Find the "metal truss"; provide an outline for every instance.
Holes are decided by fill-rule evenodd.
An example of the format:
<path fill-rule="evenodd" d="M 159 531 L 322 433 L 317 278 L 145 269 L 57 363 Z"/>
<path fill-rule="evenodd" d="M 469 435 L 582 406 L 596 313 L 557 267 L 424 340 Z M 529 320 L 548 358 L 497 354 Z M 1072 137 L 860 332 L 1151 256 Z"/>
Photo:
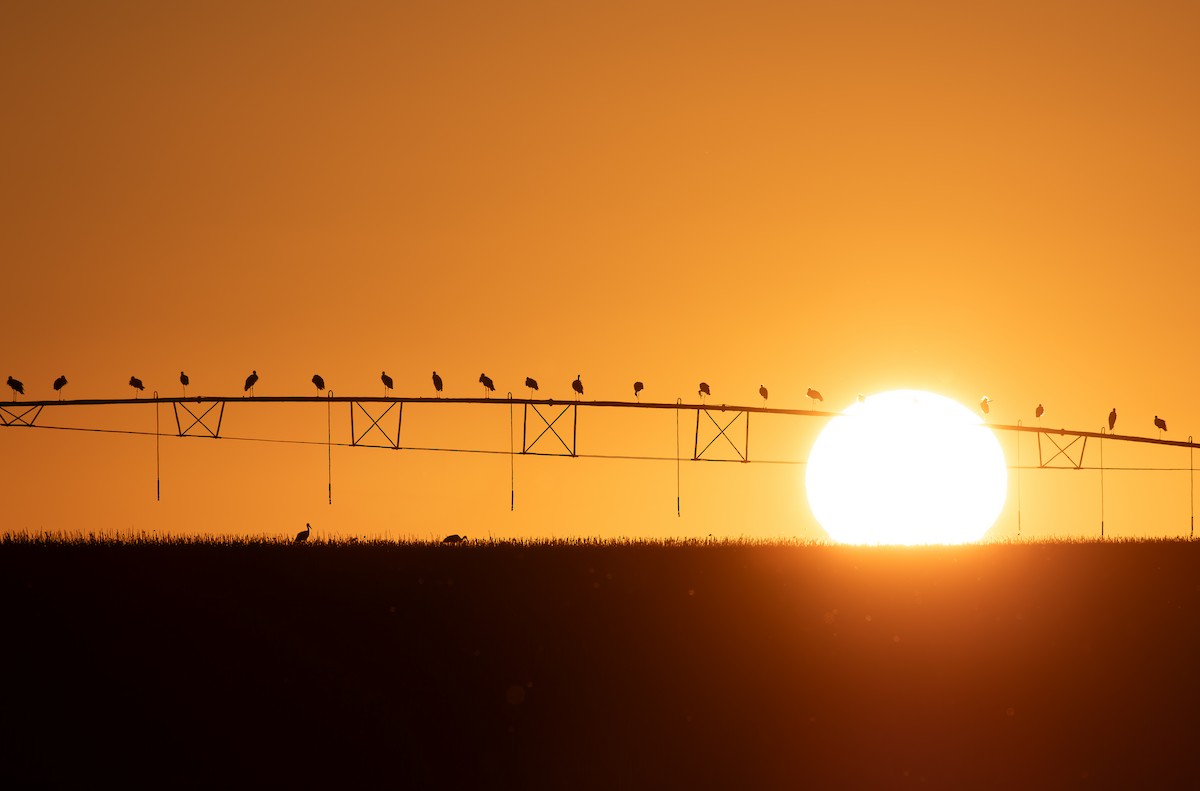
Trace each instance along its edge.
<path fill-rule="evenodd" d="M 400 437 L 402 422 L 403 402 L 395 401 L 388 401 L 385 409 L 377 416 L 373 415 L 364 404 L 362 400 L 350 400 L 350 409 L 351 446 L 378 447 L 389 447 L 396 450 L 400 450 Z M 393 408 L 397 409 L 396 427 L 394 440 L 381 423 Z M 361 411 L 369 423 L 361 433 L 357 433 L 355 425 L 355 407 Z M 379 445 L 362 442 L 373 431 L 377 431 L 386 441 L 388 445 Z"/>
<path fill-rule="evenodd" d="M 45 405 L 32 405 L 19 410 L 11 405 L 7 407 L 0 405 L 0 421 L 5 426 L 22 426 L 33 427 L 44 406 Z"/>
<path fill-rule="evenodd" d="M 1054 434 L 1047 431 L 1038 431 L 1037 436 L 1038 442 L 1039 468 L 1076 469 L 1082 468 L 1088 437 L 1085 435 L 1060 432 L 1063 441 L 1056 439 Z M 1046 447 L 1044 454 L 1042 439 L 1044 435 L 1051 447 Z M 1066 437 L 1071 437 L 1070 441 L 1065 441 Z M 1076 455 L 1072 456 L 1072 448 Z"/>
<path fill-rule="evenodd" d="M 522 435 L 522 455 L 576 456 L 577 440 L 577 421 L 578 403 L 566 403 L 553 419 L 547 419 L 536 403 L 527 402 L 524 407 Z M 551 434 L 566 452 L 552 451 L 533 451 L 534 447 L 547 433 Z M 571 440 L 569 444 L 554 426 L 569 410 L 572 414 L 571 429 Z M 545 426 L 532 441 L 528 441 L 529 429 L 529 414 L 531 406 L 533 411 Z M 539 427 L 535 423 L 534 430 Z M 547 444 L 551 440 L 547 437 Z M 552 447 L 558 447 L 550 443 Z"/>
<path fill-rule="evenodd" d="M 193 411 L 185 401 L 178 400 L 172 402 L 177 426 L 178 437 L 195 436 L 219 438 L 223 415 L 226 401 L 222 399 L 213 401 L 206 409 Z M 215 417 L 216 423 L 213 427 L 207 422 L 213 410 L 217 409 Z M 187 415 L 181 419 L 180 406 Z M 196 399 L 197 404 L 202 404 L 201 399 Z"/>
<path fill-rule="evenodd" d="M 697 408 L 696 413 L 696 423 L 693 460 L 704 460 L 704 455 L 719 438 L 723 437 L 738 456 L 737 460 L 744 463 L 749 461 L 748 448 L 749 424 L 749 411 L 738 409 L 729 421 L 723 426 L 713 416 L 707 408 Z M 703 448 L 699 446 L 701 419 L 702 412 L 712 423 L 716 427 L 717 431 Z M 745 431 L 744 443 L 741 448 L 734 442 L 728 432 L 739 419 L 744 417 Z M 722 407 L 721 412 L 727 411 Z"/>

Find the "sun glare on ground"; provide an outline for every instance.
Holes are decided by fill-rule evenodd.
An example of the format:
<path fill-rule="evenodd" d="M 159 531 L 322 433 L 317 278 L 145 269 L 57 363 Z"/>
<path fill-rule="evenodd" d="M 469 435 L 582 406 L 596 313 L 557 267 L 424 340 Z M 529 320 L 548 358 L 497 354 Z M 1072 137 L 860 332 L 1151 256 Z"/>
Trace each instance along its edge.
<path fill-rule="evenodd" d="M 813 446 L 806 472 L 807 497 L 815 517 L 834 541 L 851 544 L 956 544 L 979 541 L 995 521 L 1004 503 L 1007 484 L 1006 462 L 996 437 L 971 410 L 944 396 L 916 390 L 897 390 L 869 396 L 830 421 Z"/>

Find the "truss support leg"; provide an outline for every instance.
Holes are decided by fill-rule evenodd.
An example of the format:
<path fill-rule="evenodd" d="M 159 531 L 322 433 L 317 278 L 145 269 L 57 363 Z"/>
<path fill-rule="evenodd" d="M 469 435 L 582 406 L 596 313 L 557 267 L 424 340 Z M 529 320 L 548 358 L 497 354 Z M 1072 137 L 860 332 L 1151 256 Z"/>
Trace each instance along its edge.
<path fill-rule="evenodd" d="M 186 402 L 172 401 L 178 436 L 206 436 L 212 438 L 219 438 L 225 405 L 224 399 L 211 402 L 207 409 L 193 411 Z M 216 427 L 209 425 L 209 415 L 216 409 Z M 181 419 L 180 407 L 187 416 Z M 186 427 L 182 424 L 190 419 Z"/>

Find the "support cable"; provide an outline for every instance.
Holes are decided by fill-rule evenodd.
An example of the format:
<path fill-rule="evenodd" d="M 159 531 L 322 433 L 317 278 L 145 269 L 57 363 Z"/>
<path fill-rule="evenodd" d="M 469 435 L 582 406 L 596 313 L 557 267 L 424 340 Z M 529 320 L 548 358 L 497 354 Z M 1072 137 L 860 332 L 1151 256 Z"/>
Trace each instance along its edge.
<path fill-rule="evenodd" d="M 328 441 L 235 436 L 221 436 L 221 441 L 298 445 L 315 445 L 330 444 L 337 447 L 396 451 L 392 445 L 357 445 L 351 442 L 328 443 Z M 155 436 L 155 432 L 124 429 L 111 429 L 62 426 L 35 425 L 20 427 L 36 430 L 54 430 L 137 436 Z M 681 465 L 681 454 L 677 447 L 677 453 L 675 457 L 646 455 L 593 453 L 587 454 L 576 454 L 578 458 L 606 460 L 622 460 L 674 462 Z M 509 455 L 510 451 L 504 450 L 471 448 L 452 448 L 429 446 L 403 446 L 403 450 L 412 451 Z M 1108 472 L 1188 472 L 1190 467 L 1103 467 Z M 1071 467 L 1044 467 L 1025 465 L 1019 467 L 1015 464 L 1005 466 L 1009 470 L 1033 470 L 1062 471 L 1095 470 L 1100 468 L 1091 466 Z M 755 459 L 752 464 L 801 466 L 809 464 L 807 460 L 789 459 Z M 707 459 L 701 458 L 690 461 L 715 464 L 734 463 L 739 464 L 744 463 L 742 459 Z M 188 435 L 172 439 L 203 441 L 215 439 L 210 437 Z M 528 453 L 532 455 L 570 458 L 564 454 Z"/>
<path fill-rule="evenodd" d="M 1016 437 L 1017 441 L 1017 480 L 1018 502 L 1017 514 L 1018 518 L 1018 527 L 1017 534 L 1018 540 L 1021 536 L 1021 505 L 1022 501 L 1021 492 L 1021 479 L 1020 450 L 1021 446 L 1020 437 L 1020 432 L 1018 432 Z M 1022 426 L 1022 421 L 1018 420 L 1018 427 Z"/>
<path fill-rule="evenodd" d="M 156 455 L 156 501 L 161 501 L 161 474 L 160 451 L 159 403 L 157 402 L 158 396 L 158 392 L 154 390 L 153 394 L 155 399 L 155 419 Z"/>
<path fill-rule="evenodd" d="M 675 458 L 677 470 L 677 517 L 681 517 L 681 492 L 680 488 L 681 476 L 680 428 L 680 406 L 682 402 L 681 398 L 677 398 L 676 415 L 676 458 Z"/>
<path fill-rule="evenodd" d="M 332 505 L 332 478 L 331 467 L 332 469 L 331 415 L 333 390 L 327 390 L 327 486 L 328 504 Z"/>
<path fill-rule="evenodd" d="M 514 424 L 513 411 L 512 394 L 510 391 L 508 395 L 510 410 L 510 447 L 509 451 L 510 461 L 510 511 L 515 511 L 515 469 L 514 442 Z"/>

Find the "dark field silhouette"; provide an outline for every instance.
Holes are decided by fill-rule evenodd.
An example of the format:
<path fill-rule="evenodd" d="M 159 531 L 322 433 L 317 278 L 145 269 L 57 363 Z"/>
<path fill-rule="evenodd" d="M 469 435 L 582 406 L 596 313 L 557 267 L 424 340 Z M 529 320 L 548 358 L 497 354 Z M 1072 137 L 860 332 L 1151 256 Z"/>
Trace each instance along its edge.
<path fill-rule="evenodd" d="M 1192 751 L 1200 730 L 1200 545 L 1185 542 L 1057 543 L 874 549 L 741 543 L 497 544 L 292 543 L 280 541 L 147 543 L 7 541 L 0 548 L 0 609 L 4 624 L 1 782 L 7 787 L 93 785 L 108 778 L 141 787 L 318 785 L 411 788 L 1186 788 L 1200 782 Z"/>

